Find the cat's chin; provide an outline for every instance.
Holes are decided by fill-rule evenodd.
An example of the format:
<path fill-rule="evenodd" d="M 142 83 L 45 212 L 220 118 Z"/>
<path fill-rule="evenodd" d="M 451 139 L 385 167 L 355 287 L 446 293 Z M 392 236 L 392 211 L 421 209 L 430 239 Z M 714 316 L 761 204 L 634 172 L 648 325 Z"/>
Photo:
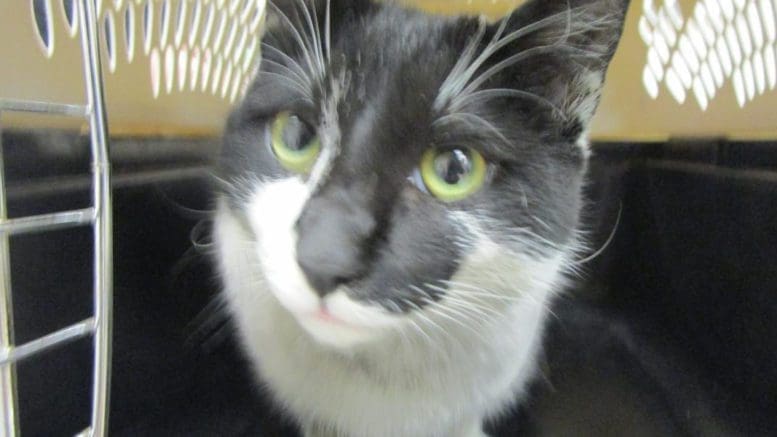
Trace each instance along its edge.
<path fill-rule="evenodd" d="M 331 316 L 323 316 L 319 313 L 314 313 L 296 317 L 297 321 L 307 334 L 320 344 L 324 346 L 340 350 L 349 350 L 377 341 L 382 335 L 381 331 L 372 327 L 361 326 L 352 324 Z"/>
<path fill-rule="evenodd" d="M 276 295 L 281 304 L 294 318 L 305 332 L 314 340 L 321 345 L 341 350 L 348 350 L 379 341 L 388 332 L 402 322 L 400 317 L 389 314 L 377 307 L 361 303 L 349 298 L 344 290 L 332 294 L 320 301 L 314 303 L 306 299 L 298 299 L 292 304 L 286 294 Z M 300 305 L 300 300 L 305 300 L 312 305 Z M 312 298 L 312 292 L 300 294 L 309 294 Z"/>

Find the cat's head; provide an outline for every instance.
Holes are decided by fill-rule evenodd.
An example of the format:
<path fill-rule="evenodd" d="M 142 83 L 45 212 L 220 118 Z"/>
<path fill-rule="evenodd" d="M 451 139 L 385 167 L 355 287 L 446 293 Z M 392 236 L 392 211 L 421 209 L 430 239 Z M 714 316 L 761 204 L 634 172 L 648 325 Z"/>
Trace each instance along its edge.
<path fill-rule="evenodd" d="M 502 317 L 510 306 L 529 298 L 541 303 L 555 287 L 576 246 L 587 152 L 586 132 L 597 105 L 605 73 L 621 32 L 628 0 L 531 0 L 503 20 L 491 23 L 476 17 L 444 18 L 369 0 L 289 0 L 270 7 L 260 69 L 243 102 L 228 119 L 219 171 L 222 201 L 217 233 L 221 248 L 236 238 L 256 258 L 232 257 L 260 278 L 253 293 L 271 293 L 316 340 L 341 348 L 370 341 L 419 317 L 456 319 Z M 240 225 L 230 231 L 224 221 Z"/>

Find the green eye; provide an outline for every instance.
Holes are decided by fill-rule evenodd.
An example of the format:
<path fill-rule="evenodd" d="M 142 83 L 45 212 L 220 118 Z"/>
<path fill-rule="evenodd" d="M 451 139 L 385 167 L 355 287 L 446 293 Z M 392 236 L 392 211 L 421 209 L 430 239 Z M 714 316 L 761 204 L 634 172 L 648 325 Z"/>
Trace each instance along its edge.
<path fill-rule="evenodd" d="M 455 148 L 453 149 L 430 149 L 423 155 L 420 167 L 420 174 L 426 187 L 432 195 L 445 202 L 453 202 L 469 197 L 480 189 L 486 180 L 487 172 L 487 166 L 485 160 L 480 153 L 470 148 Z"/>
<path fill-rule="evenodd" d="M 271 147 L 276 157 L 282 166 L 288 170 L 298 173 L 309 173 L 319 155 L 321 147 L 320 142 L 314 131 L 311 127 L 296 116 L 286 112 L 282 112 L 275 117 L 271 129 Z"/>

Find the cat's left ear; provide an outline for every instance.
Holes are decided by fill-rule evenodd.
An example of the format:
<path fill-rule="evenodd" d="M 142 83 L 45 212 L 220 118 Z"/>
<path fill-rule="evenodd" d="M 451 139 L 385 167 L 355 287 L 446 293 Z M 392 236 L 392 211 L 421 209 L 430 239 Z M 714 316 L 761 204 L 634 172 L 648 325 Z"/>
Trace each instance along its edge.
<path fill-rule="evenodd" d="M 576 140 L 586 131 L 598 105 L 607 69 L 617 47 L 622 31 L 629 0 L 530 0 L 504 20 L 491 25 L 486 37 L 498 37 L 507 42 L 494 62 L 504 62 L 507 67 L 508 86 L 538 95 L 545 99 L 563 125 L 561 132 L 565 137 Z"/>

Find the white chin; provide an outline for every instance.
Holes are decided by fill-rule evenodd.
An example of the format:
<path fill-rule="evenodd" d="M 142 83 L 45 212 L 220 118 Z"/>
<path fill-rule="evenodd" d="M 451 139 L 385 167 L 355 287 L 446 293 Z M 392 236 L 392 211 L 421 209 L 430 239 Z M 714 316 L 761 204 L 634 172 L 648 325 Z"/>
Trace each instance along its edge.
<path fill-rule="evenodd" d="M 384 310 L 377 307 L 357 302 L 349 298 L 343 289 L 329 295 L 322 300 L 328 311 L 329 316 L 325 317 L 318 311 L 308 313 L 291 311 L 301 326 L 314 340 L 323 345 L 342 350 L 350 349 L 380 340 L 386 334 L 401 323 L 401 317 L 387 314 Z"/>
<path fill-rule="evenodd" d="M 299 324 L 314 340 L 323 345 L 337 349 L 346 350 L 354 348 L 374 341 L 380 337 L 380 332 L 373 328 L 349 325 L 338 322 L 318 319 L 312 316 L 306 317 L 296 317 Z"/>

